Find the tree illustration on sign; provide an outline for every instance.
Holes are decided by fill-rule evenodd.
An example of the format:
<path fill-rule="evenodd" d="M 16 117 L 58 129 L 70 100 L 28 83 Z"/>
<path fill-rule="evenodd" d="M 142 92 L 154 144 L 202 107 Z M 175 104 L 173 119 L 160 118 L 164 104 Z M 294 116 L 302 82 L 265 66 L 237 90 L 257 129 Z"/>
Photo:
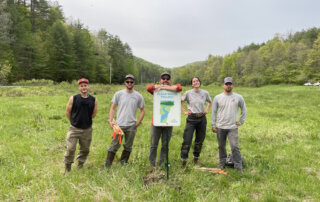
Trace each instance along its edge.
<path fill-rule="evenodd" d="M 163 100 L 165 101 L 161 101 L 160 104 L 160 111 L 161 117 L 160 122 L 162 123 L 166 123 L 168 116 L 169 113 L 172 106 L 174 106 L 174 101 L 168 100 Z"/>

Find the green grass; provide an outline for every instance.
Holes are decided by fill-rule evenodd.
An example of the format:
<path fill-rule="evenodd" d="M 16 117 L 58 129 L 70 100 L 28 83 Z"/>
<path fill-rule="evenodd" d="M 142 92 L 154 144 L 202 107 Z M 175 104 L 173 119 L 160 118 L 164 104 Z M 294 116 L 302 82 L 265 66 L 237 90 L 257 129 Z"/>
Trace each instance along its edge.
<path fill-rule="evenodd" d="M 147 93 L 144 86 L 135 86 L 144 97 L 146 105 L 146 114 L 142 124 L 138 129 L 129 163 L 123 166 L 118 162 L 122 149 L 118 153 L 110 170 L 103 169 L 112 131 L 106 123 L 113 93 L 123 88 L 123 86 L 91 85 L 91 92 L 99 99 L 99 109 L 93 125 L 93 139 L 88 160 L 83 169 L 79 170 L 74 167 L 68 176 L 63 175 L 64 170 L 63 157 L 66 148 L 65 139 L 69 124 L 64 111 L 69 97 L 78 92 L 76 86 L 65 83 L 55 85 L 8 88 L 0 88 L 0 200 L 17 201 L 17 200 L 34 201 L 159 201 L 320 201 L 320 101 L 320 88 L 299 86 L 267 86 L 260 88 L 250 88 L 236 87 L 233 91 L 241 94 L 245 98 L 248 114 L 246 122 L 239 130 L 239 144 L 244 160 L 244 173 L 240 175 L 232 169 L 227 169 L 229 173 L 227 176 L 197 171 L 191 164 L 192 148 L 189 154 L 189 161 L 186 169 L 181 169 L 180 151 L 186 115 L 182 115 L 182 126 L 174 128 L 169 157 L 171 163 L 169 180 L 164 179 L 146 184 L 144 180 L 150 170 L 148 161 L 153 97 Z M 208 119 L 207 133 L 200 159 L 200 166 L 213 167 L 218 166 L 218 153 L 216 135 L 210 131 L 210 113 Z M 218 86 L 202 87 L 213 96 L 222 92 L 222 88 Z M 163 166 L 157 173 L 166 174 Z M 183 91 L 190 90 L 186 86 Z"/>

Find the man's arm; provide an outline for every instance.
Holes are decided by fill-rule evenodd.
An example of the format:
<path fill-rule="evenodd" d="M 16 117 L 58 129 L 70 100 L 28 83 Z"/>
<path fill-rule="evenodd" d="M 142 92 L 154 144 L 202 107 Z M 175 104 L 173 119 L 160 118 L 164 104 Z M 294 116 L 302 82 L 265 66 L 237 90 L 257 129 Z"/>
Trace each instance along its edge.
<path fill-rule="evenodd" d="M 153 95 L 154 89 L 155 91 L 155 86 L 157 85 L 154 84 L 149 84 L 151 85 L 147 85 L 146 89 L 149 93 Z"/>
<path fill-rule="evenodd" d="M 73 102 L 73 97 L 72 95 L 69 99 L 68 104 L 67 102 L 65 113 L 66 115 L 70 122 L 70 119 L 71 113 Z"/>
<path fill-rule="evenodd" d="M 243 124 L 244 124 L 247 114 L 247 110 L 246 107 L 245 102 L 242 96 L 241 96 L 239 104 L 240 110 L 241 108 L 241 113 L 240 117 L 239 122 L 236 122 L 236 125 L 239 126 Z"/>
<path fill-rule="evenodd" d="M 217 115 L 218 103 L 217 99 L 214 99 L 213 103 L 211 119 L 212 130 L 215 134 L 217 132 L 216 127 L 216 119 Z"/>
<path fill-rule="evenodd" d="M 108 121 L 111 128 L 113 129 L 113 123 L 112 122 L 115 110 L 116 106 L 115 104 L 112 104 L 110 108 L 109 114 L 109 118 Z"/>
<path fill-rule="evenodd" d="M 143 107 L 141 108 L 140 109 L 140 113 L 138 121 L 136 123 L 136 127 L 138 127 L 141 123 L 144 117 L 145 113 L 145 108 Z"/>
<path fill-rule="evenodd" d="M 155 91 L 163 90 L 167 90 L 171 91 L 178 92 L 182 91 L 182 86 L 179 84 L 175 84 L 177 85 L 156 85 L 155 87 Z"/>
<path fill-rule="evenodd" d="M 96 97 L 95 99 L 95 104 L 92 116 L 92 118 L 96 118 L 95 117 L 97 113 L 98 107 L 98 101 Z"/>

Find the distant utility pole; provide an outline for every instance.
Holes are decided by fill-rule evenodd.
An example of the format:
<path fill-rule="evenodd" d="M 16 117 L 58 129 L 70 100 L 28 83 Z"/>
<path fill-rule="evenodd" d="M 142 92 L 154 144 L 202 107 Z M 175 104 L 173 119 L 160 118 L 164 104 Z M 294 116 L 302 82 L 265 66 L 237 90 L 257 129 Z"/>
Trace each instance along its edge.
<path fill-rule="evenodd" d="M 109 80 L 111 85 L 112 81 L 111 78 L 113 77 L 111 76 L 112 70 L 112 64 L 110 62 L 110 79 Z"/>

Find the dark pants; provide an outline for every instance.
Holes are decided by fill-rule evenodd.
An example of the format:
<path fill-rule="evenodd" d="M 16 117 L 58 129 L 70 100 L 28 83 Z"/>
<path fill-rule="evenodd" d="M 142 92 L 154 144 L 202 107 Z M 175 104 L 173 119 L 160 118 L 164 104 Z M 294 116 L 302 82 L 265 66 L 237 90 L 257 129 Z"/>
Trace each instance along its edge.
<path fill-rule="evenodd" d="M 184 140 L 182 144 L 181 151 L 181 157 L 184 161 L 188 158 L 188 154 L 192 143 L 193 135 L 194 131 L 196 131 L 194 147 L 194 151 L 193 153 L 194 157 L 198 158 L 200 155 L 201 150 L 206 134 L 206 129 L 207 121 L 206 116 L 198 117 L 200 118 L 196 117 L 188 116 L 186 120 L 186 127 L 184 131 L 183 138 Z"/>
<path fill-rule="evenodd" d="M 232 157 L 234 162 L 234 167 L 241 170 L 242 168 L 242 159 L 239 147 L 238 146 L 238 128 L 234 129 L 224 129 L 218 128 L 217 131 L 217 136 L 219 147 L 219 152 L 220 166 L 225 166 L 226 162 L 227 155 L 226 148 L 226 141 L 227 137 L 228 137 L 232 153 Z"/>
<path fill-rule="evenodd" d="M 151 128 L 151 140 L 150 151 L 149 160 L 151 165 L 154 166 L 156 165 L 157 150 L 160 138 L 162 143 L 160 154 L 159 165 L 160 166 L 165 159 L 166 158 L 167 142 L 167 131 L 168 133 L 168 145 L 172 135 L 172 131 L 173 127 L 157 127 L 152 125 Z"/>

